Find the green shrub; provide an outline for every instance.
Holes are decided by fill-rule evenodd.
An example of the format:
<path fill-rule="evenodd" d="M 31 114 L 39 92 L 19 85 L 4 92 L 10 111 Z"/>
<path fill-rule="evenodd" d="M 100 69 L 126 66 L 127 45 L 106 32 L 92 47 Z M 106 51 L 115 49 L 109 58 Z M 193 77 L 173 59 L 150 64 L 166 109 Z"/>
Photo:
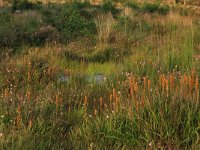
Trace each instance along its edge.
<path fill-rule="evenodd" d="M 33 11 L 29 12 L 24 12 L 24 13 L 11 16 L 7 15 L 1 15 L 0 18 L 0 26 L 1 24 L 0 33 L 0 47 L 17 47 L 23 44 L 24 43 L 29 44 L 30 40 L 29 42 L 30 35 L 42 26 L 41 18 L 39 14 Z"/>
<path fill-rule="evenodd" d="M 127 6 L 135 10 L 140 10 L 140 8 L 137 3 L 133 2 L 129 2 L 128 1 Z"/>
<path fill-rule="evenodd" d="M 113 1 L 107 1 L 100 6 L 100 10 L 105 13 L 111 12 L 114 17 L 116 17 L 117 13 L 118 15 L 120 11 L 117 9 L 116 8 L 112 2 Z"/>
<path fill-rule="evenodd" d="M 33 45 L 43 45 L 47 42 L 59 41 L 59 35 L 55 28 L 51 26 L 44 26 L 46 27 L 42 27 L 37 30 L 31 34 L 30 39 L 30 43 Z"/>
<path fill-rule="evenodd" d="M 7 47 L 14 46 L 18 45 L 17 40 L 16 33 L 16 29 L 11 25 L 13 24 L 8 24 L 4 25 L 1 25 L 0 32 L 0 47 Z"/>
<path fill-rule="evenodd" d="M 84 35 L 90 35 L 96 32 L 96 28 L 95 25 L 92 15 L 89 14 L 85 9 L 89 5 L 86 3 L 81 4 L 83 3 L 73 2 L 75 3 L 63 5 L 61 6 L 57 5 L 50 5 L 41 13 L 44 15 L 44 19 L 46 22 L 46 23 L 51 25 L 57 29 L 61 36 L 62 41 L 67 41 L 72 40 L 78 37 L 80 37 Z"/>
<path fill-rule="evenodd" d="M 16 0 L 13 2 L 13 6 L 12 11 L 15 12 L 17 10 L 27 10 L 40 9 L 42 6 L 40 2 L 34 3 L 30 2 L 27 0 L 22 0 L 16 1 Z"/>
<path fill-rule="evenodd" d="M 0 47 L 5 47 L 9 45 L 13 45 L 13 43 L 15 43 L 16 38 L 14 34 L 15 34 L 15 30 L 13 26 L 12 25 L 13 20 L 12 20 L 11 16 L 5 13 L 1 14 L 0 15 Z"/>
<path fill-rule="evenodd" d="M 143 13 L 144 12 L 151 13 L 158 13 L 164 15 L 165 15 L 170 11 L 170 7 L 167 5 L 161 5 L 157 3 L 152 4 L 150 3 L 145 3 L 142 8 Z"/>

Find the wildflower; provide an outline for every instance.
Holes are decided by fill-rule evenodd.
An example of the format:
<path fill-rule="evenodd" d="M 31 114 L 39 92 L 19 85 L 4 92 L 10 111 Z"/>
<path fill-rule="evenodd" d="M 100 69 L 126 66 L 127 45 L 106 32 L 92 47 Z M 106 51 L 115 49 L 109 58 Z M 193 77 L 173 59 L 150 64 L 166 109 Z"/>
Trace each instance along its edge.
<path fill-rule="evenodd" d="M 195 90 L 198 91 L 199 87 L 199 81 L 198 77 L 196 77 L 195 86 Z"/>
<path fill-rule="evenodd" d="M 4 137 L 3 136 L 3 133 L 0 132 L 0 138 Z"/>
<path fill-rule="evenodd" d="M 30 81 L 31 77 L 31 62 L 29 62 L 28 65 L 28 81 Z"/>
<path fill-rule="evenodd" d="M 110 108 L 112 108 L 112 100 L 113 96 L 114 95 L 110 94 L 110 100 L 109 98 L 110 102 Z"/>
<path fill-rule="evenodd" d="M 146 81 L 147 81 L 146 77 L 143 77 L 144 83 L 144 92 L 146 89 L 146 85 L 147 85 Z"/>
<path fill-rule="evenodd" d="M 168 84 L 169 84 L 168 80 L 165 80 L 166 88 L 167 96 L 169 96 L 169 89 Z"/>
<path fill-rule="evenodd" d="M 94 109 L 94 115 L 96 116 L 98 114 L 98 110 L 96 109 Z"/>
<path fill-rule="evenodd" d="M 56 112 L 58 112 L 59 102 L 59 96 L 60 95 L 56 94 Z"/>
<path fill-rule="evenodd" d="M 150 79 L 149 81 L 148 79 L 148 89 L 150 92 L 151 83 Z"/>
<path fill-rule="evenodd" d="M 84 101 L 84 107 L 86 107 L 88 102 L 87 97 L 85 94 Z"/>
<path fill-rule="evenodd" d="M 174 87 L 174 82 L 175 78 L 174 80 L 174 75 L 172 74 L 170 74 L 170 87 L 173 91 Z"/>
<path fill-rule="evenodd" d="M 100 100 L 100 112 L 102 109 L 103 103 L 103 99 L 101 95 Z"/>
<path fill-rule="evenodd" d="M 138 93 L 138 85 L 137 81 L 134 85 L 134 89 L 135 93 Z"/>

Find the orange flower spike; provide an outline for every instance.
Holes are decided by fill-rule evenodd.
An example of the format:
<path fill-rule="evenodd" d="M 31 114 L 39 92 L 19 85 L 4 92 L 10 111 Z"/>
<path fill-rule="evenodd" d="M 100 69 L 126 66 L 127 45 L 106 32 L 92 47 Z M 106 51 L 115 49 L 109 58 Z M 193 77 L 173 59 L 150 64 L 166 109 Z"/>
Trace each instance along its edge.
<path fill-rule="evenodd" d="M 132 109 L 132 106 L 130 105 L 128 109 L 128 114 L 131 119 L 133 115 Z"/>
<path fill-rule="evenodd" d="M 60 95 L 56 94 L 56 112 L 58 112 L 59 104 L 59 96 Z"/>
<path fill-rule="evenodd" d="M 136 101 L 136 108 L 137 114 L 139 111 L 139 103 L 140 102 Z"/>
<path fill-rule="evenodd" d="M 113 98 L 116 98 L 116 91 L 114 87 L 113 90 Z"/>
<path fill-rule="evenodd" d="M 162 75 L 160 73 L 159 78 L 159 83 L 161 87 L 162 85 Z"/>
<path fill-rule="evenodd" d="M 135 82 L 134 87 L 134 92 L 137 93 L 138 93 L 138 84 L 139 83 Z"/>
<path fill-rule="evenodd" d="M 18 103 L 17 113 L 20 114 L 21 114 L 21 107 Z"/>
<path fill-rule="evenodd" d="M 116 95 L 115 104 L 115 111 L 118 111 L 119 99 Z"/>
<path fill-rule="evenodd" d="M 141 98 L 141 106 L 143 110 L 145 105 L 144 97 L 143 95 Z"/>
<path fill-rule="evenodd" d="M 84 97 L 84 107 L 87 107 L 88 101 L 86 94 Z"/>
<path fill-rule="evenodd" d="M 110 109 L 112 109 L 112 102 L 113 96 L 114 95 L 110 94 L 110 99 L 109 97 L 110 103 Z"/>
<path fill-rule="evenodd" d="M 188 80 L 188 79 L 187 75 L 184 75 L 184 80 L 183 81 L 185 85 L 186 86 L 187 86 Z"/>
<path fill-rule="evenodd" d="M 165 75 L 163 73 L 162 78 L 162 90 L 164 94 L 165 86 Z"/>
<path fill-rule="evenodd" d="M 94 109 L 94 115 L 96 116 L 98 114 L 98 110 L 96 109 Z"/>
<path fill-rule="evenodd" d="M 198 91 L 199 87 L 199 81 L 198 77 L 196 77 L 195 86 L 195 90 Z"/>
<path fill-rule="evenodd" d="M 7 98 L 8 98 L 9 93 L 7 89 L 5 89 L 4 93 L 4 97 Z"/>
<path fill-rule="evenodd" d="M 167 80 L 165 80 L 165 84 L 166 88 L 167 96 L 169 96 L 169 81 Z"/>
<path fill-rule="evenodd" d="M 17 112 L 18 114 L 16 120 L 18 129 L 19 127 L 20 129 L 21 124 L 20 126 L 21 120 L 21 106 L 18 104 Z"/>
<path fill-rule="evenodd" d="M 30 81 L 31 77 L 31 62 L 29 62 L 28 65 L 28 81 Z"/>
<path fill-rule="evenodd" d="M 27 99 L 29 103 L 31 99 L 31 93 L 29 89 L 28 88 L 27 95 Z"/>
<path fill-rule="evenodd" d="M 190 92 L 192 92 L 193 86 L 193 80 L 192 76 L 189 76 L 189 86 Z"/>
<path fill-rule="evenodd" d="M 62 111 L 63 99 L 62 95 L 60 95 L 59 103 L 60 105 L 60 111 Z"/>
<path fill-rule="evenodd" d="M 170 74 L 170 87 L 173 91 L 174 89 L 174 83 L 175 79 L 173 74 Z"/>
<path fill-rule="evenodd" d="M 186 90 L 185 86 L 186 87 L 185 83 L 186 85 L 186 79 L 187 81 L 186 77 L 183 76 L 180 80 L 180 90 L 182 94 L 185 94 L 185 88 Z"/>
<path fill-rule="evenodd" d="M 191 72 L 191 76 L 194 80 L 196 73 L 196 72 L 194 68 L 192 68 Z"/>
<path fill-rule="evenodd" d="M 150 92 L 151 85 L 151 81 L 149 79 L 148 81 L 148 89 Z"/>
<path fill-rule="evenodd" d="M 31 119 L 29 121 L 29 128 L 32 128 L 32 125 L 33 123 Z"/>
<path fill-rule="evenodd" d="M 102 112 L 103 103 L 103 99 L 101 95 L 100 99 L 99 103 L 100 101 L 100 111 Z"/>
<path fill-rule="evenodd" d="M 143 77 L 144 85 L 144 91 L 146 91 L 147 83 L 147 78 L 145 77 Z"/>
<path fill-rule="evenodd" d="M 129 78 L 129 85 L 130 95 L 133 96 L 133 85 L 132 78 Z"/>

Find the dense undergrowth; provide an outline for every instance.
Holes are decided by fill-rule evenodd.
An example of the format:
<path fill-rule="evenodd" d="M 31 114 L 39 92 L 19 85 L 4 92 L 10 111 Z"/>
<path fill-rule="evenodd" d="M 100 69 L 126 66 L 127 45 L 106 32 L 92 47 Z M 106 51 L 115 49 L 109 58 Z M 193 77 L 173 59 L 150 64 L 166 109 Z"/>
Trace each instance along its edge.
<path fill-rule="evenodd" d="M 199 101 L 200 51 L 200 31 L 199 16 L 191 15 L 184 15 L 176 8 L 171 9 L 166 5 L 145 3 L 141 5 L 134 3 L 126 3 L 123 8 L 117 8 L 114 3 L 109 2 L 96 6 L 86 3 L 75 2 L 64 4 L 21 4 L 16 6 L 17 11 L 13 13 L 11 8 L 1 8 L 0 19 L 0 96 L 0 149 L 102 149 L 200 149 L 199 135 L 200 131 L 200 106 Z"/>

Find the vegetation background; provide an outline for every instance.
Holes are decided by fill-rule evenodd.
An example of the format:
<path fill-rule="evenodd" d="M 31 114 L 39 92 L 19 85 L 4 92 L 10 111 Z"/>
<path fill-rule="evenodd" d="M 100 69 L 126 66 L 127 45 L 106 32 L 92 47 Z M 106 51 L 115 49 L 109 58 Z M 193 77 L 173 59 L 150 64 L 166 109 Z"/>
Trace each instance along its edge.
<path fill-rule="evenodd" d="M 45 3 L 22 0 L 14 4 L 5 3 L 0 9 L 0 141 L 0 149 L 29 149 L 57 149 L 96 149 L 162 149 L 166 150 L 191 149 L 200 150 L 200 105 L 199 101 L 200 53 L 200 26 L 199 5 L 193 1 L 151 1 L 104 1 L 100 3 L 85 1 L 71 1 L 67 3 Z"/>

